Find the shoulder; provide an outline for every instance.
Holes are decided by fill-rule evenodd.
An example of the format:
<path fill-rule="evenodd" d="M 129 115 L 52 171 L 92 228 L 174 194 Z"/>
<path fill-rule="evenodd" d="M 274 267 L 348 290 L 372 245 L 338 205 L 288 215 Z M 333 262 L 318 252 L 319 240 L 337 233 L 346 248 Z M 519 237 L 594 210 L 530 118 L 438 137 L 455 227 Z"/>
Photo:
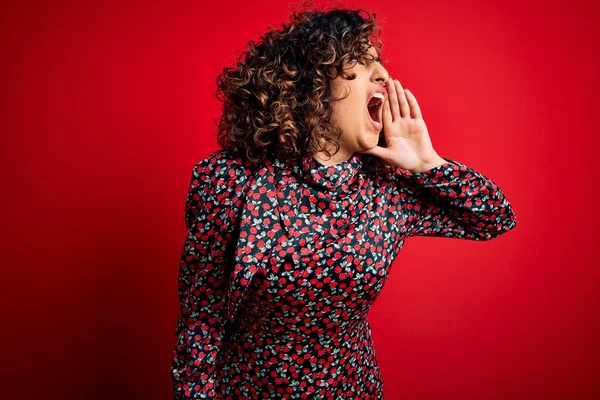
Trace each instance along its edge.
<path fill-rule="evenodd" d="M 234 156 L 229 150 L 223 149 L 219 149 L 200 161 L 196 163 L 193 169 L 193 173 L 192 180 L 197 180 L 196 185 L 207 184 L 216 185 L 220 187 L 224 185 L 229 186 L 236 183 L 243 183 L 252 173 L 253 166 L 240 156 Z"/>
<path fill-rule="evenodd" d="M 198 162 L 194 165 L 189 185 L 188 196 L 188 202 L 197 203 L 200 201 L 223 205 L 229 205 L 236 204 L 241 197 L 243 193 L 247 191 L 247 186 L 249 182 L 253 167 L 244 158 L 234 156 L 230 151 L 223 149 L 219 149 Z"/>
<path fill-rule="evenodd" d="M 220 224 L 226 220 L 235 221 L 238 213 L 244 202 L 244 195 L 247 191 L 252 168 L 243 158 L 233 156 L 229 151 L 221 149 L 214 152 L 194 165 L 189 185 L 186 204 L 186 218 L 189 230 L 193 223 L 201 216 L 206 216 L 206 221 Z"/>

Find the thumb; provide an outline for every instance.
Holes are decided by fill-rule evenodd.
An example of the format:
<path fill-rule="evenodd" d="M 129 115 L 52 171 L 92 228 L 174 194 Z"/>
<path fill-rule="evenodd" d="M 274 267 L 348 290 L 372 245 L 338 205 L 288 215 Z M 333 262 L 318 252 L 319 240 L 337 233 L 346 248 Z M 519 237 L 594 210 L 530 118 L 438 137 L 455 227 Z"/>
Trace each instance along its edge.
<path fill-rule="evenodd" d="M 383 147 L 377 145 L 373 147 L 366 150 L 360 152 L 363 153 L 373 155 L 387 161 L 388 156 L 388 152 L 389 150 Z"/>

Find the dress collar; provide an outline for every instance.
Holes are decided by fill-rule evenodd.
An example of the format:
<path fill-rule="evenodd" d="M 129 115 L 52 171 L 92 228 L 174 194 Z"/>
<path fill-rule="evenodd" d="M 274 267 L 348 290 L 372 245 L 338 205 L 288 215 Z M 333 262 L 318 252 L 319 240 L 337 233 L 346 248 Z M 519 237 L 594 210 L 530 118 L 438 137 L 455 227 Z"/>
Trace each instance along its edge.
<path fill-rule="evenodd" d="M 337 164 L 330 166 L 321 163 L 311 155 L 306 155 L 299 159 L 281 161 L 275 157 L 273 163 L 275 166 L 287 168 L 297 175 L 304 181 L 317 186 L 328 191 L 345 191 L 349 186 L 362 168 L 363 162 L 360 153 L 356 152 L 349 158 Z"/>
<path fill-rule="evenodd" d="M 301 162 L 300 167 L 303 180 L 316 184 L 328 190 L 335 191 L 344 184 L 349 184 L 352 179 L 360 170 L 363 164 L 359 153 L 353 153 L 351 157 L 337 164 L 330 166 L 323 164 L 312 156 L 308 155 L 301 158 Z"/>

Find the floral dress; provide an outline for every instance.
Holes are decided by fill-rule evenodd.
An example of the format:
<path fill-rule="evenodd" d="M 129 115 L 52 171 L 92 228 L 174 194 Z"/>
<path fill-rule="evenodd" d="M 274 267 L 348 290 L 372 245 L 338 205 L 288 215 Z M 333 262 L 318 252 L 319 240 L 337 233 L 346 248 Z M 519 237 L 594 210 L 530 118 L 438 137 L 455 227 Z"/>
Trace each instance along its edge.
<path fill-rule="evenodd" d="M 378 365 L 367 314 L 382 290 L 394 260 L 408 237 L 419 235 L 483 241 L 493 239 L 515 227 L 516 219 L 510 204 L 497 184 L 469 167 L 447 158 L 444 164 L 416 174 L 390 165 L 382 172 L 376 173 L 364 167 L 361 152 L 334 166 L 325 166 L 311 156 L 285 162 L 275 158 L 255 166 L 221 148 L 193 168 L 185 212 L 188 235 L 182 250 L 178 281 L 180 308 L 171 374 L 176 399 L 383 399 L 383 379 Z"/>

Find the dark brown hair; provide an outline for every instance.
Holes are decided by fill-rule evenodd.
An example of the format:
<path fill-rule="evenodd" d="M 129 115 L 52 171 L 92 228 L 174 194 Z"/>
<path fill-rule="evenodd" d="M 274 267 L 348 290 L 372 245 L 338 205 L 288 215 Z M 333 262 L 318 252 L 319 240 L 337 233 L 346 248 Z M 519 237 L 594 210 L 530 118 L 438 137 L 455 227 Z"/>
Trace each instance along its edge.
<path fill-rule="evenodd" d="M 259 42 L 248 41 L 248 50 L 240 55 L 237 64 L 232 67 L 225 67 L 217 78 L 217 98 L 224 103 L 218 127 L 217 140 L 220 146 L 236 155 L 257 163 L 274 156 L 282 160 L 297 158 L 323 151 L 330 157 L 327 147 L 332 144 L 336 151 L 341 147 L 335 138 L 339 139 L 342 130 L 330 121 L 332 111 L 329 102 L 331 96 L 329 80 L 341 76 L 346 79 L 355 79 L 345 71 L 346 66 L 357 61 L 368 63 L 375 61 L 367 49 L 374 47 L 381 53 L 381 42 L 378 36 L 380 28 L 375 21 L 376 15 L 362 10 L 332 9 L 326 11 L 305 9 L 313 4 L 307 2 L 304 10 L 293 12 L 289 24 L 283 24 L 281 29 L 269 28 L 268 32 L 261 36 Z M 379 158 L 369 154 L 362 154 L 365 166 L 376 169 L 384 168 L 387 163 Z M 379 145 L 385 146 L 383 130 L 380 135 Z"/>

